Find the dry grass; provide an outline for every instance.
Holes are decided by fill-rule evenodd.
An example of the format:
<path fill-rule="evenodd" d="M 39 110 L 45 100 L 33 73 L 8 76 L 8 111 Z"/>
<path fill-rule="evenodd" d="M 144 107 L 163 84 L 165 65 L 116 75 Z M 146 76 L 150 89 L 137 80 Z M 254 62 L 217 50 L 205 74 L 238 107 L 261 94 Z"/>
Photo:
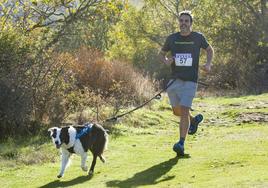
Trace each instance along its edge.
<path fill-rule="evenodd" d="M 154 93 L 154 87 L 155 81 L 151 80 L 148 76 L 145 76 L 136 70 L 130 63 L 119 61 L 106 61 L 101 53 L 95 50 L 90 49 L 86 48 L 82 48 L 77 51 L 75 61 L 70 68 L 74 72 L 75 78 L 76 76 L 78 86 L 83 88 L 87 87 L 91 90 L 101 94 L 102 96 L 107 97 L 114 96 L 112 97 L 123 99 L 131 99 L 135 98 L 136 100 L 147 98 Z"/>

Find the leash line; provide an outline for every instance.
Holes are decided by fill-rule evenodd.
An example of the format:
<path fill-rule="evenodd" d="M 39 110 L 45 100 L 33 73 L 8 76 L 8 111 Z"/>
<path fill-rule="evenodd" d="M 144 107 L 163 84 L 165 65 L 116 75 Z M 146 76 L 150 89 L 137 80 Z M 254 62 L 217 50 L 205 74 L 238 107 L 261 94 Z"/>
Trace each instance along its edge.
<path fill-rule="evenodd" d="M 157 99 L 161 97 L 161 93 L 163 92 L 174 83 L 176 79 L 173 79 L 170 83 L 166 85 L 166 87 L 159 92 L 150 99 L 142 104 L 129 111 L 113 117 L 109 118 L 103 121 L 106 122 L 113 121 L 117 121 L 117 119 L 133 112 L 139 109 L 140 108 L 141 108 L 153 100 L 153 99 Z"/>
<path fill-rule="evenodd" d="M 106 122 L 117 121 L 117 119 L 122 117 L 135 111 L 139 109 L 140 108 L 141 108 L 150 102 L 154 99 L 158 99 L 161 98 L 161 93 L 168 89 L 176 80 L 176 78 L 173 78 L 170 83 L 167 84 L 165 88 L 164 88 L 150 99 L 147 101 L 138 106 L 133 109 L 129 111 L 113 117 L 107 119 L 102 122 Z M 206 87 L 210 86 L 209 85 L 202 82 L 198 81 L 198 84 L 203 85 Z"/>

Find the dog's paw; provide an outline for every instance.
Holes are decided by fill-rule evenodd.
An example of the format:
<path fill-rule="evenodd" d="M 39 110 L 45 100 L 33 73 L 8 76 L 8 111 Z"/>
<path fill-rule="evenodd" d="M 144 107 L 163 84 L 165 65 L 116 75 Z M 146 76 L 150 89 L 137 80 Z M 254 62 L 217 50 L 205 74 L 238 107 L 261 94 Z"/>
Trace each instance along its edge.
<path fill-rule="evenodd" d="M 92 171 L 94 170 L 90 170 L 88 173 L 88 175 L 93 175 L 94 172 Z"/>
<path fill-rule="evenodd" d="M 100 160 L 104 163 L 106 162 L 106 159 L 102 156 L 100 156 Z"/>
<path fill-rule="evenodd" d="M 57 177 L 57 178 L 61 178 L 63 176 L 59 174 Z"/>
<path fill-rule="evenodd" d="M 83 171 L 88 171 L 88 167 L 86 166 L 82 167 L 81 167 Z"/>

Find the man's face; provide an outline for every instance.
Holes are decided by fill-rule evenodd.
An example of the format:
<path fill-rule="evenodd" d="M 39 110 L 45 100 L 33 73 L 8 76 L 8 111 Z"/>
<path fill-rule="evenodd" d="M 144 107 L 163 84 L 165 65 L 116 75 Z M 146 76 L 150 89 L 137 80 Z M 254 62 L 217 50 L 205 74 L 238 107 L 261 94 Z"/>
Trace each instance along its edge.
<path fill-rule="evenodd" d="M 190 16 L 186 15 L 182 15 L 179 17 L 179 21 L 180 31 L 185 33 L 186 31 L 186 33 L 191 31 L 191 27 L 192 23 L 191 24 Z"/>

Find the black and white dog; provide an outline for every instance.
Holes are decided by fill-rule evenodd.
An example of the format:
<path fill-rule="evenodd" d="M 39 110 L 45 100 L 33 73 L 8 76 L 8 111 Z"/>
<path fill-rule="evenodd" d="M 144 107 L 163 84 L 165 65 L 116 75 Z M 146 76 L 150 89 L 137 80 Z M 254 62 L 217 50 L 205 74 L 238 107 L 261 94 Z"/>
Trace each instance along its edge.
<path fill-rule="evenodd" d="M 61 148 L 62 155 L 61 156 L 61 167 L 59 175 L 57 177 L 59 178 L 63 176 L 66 167 L 69 161 L 69 159 L 72 153 L 75 153 L 81 156 L 81 167 L 83 171 L 87 171 L 89 169 L 86 165 L 87 154 L 88 148 L 92 152 L 93 156 L 93 160 L 88 174 L 93 174 L 96 161 L 97 157 L 99 157 L 103 163 L 105 160 L 103 156 L 102 157 L 103 152 L 106 148 L 108 143 L 108 135 L 105 130 L 101 125 L 97 124 L 88 123 L 82 126 L 69 126 L 60 128 L 58 127 L 53 127 L 49 129 L 50 135 L 54 144 L 55 144 L 57 149 Z"/>

